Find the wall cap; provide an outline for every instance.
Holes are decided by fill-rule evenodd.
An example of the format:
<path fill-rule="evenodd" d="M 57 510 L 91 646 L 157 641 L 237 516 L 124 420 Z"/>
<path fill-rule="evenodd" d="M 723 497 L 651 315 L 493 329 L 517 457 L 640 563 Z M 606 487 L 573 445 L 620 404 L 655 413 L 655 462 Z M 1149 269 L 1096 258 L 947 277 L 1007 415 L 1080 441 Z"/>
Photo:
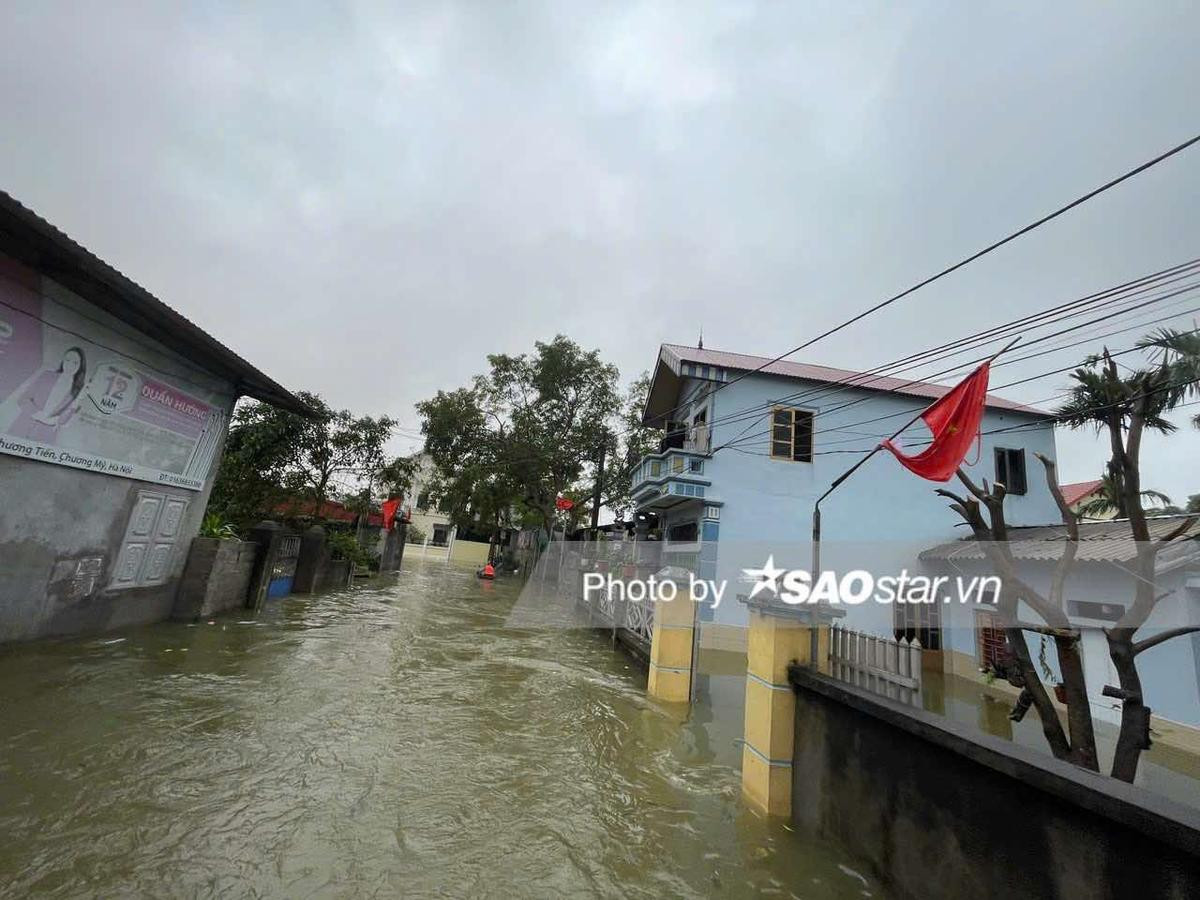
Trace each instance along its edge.
<path fill-rule="evenodd" d="M 939 715 L 903 705 L 793 664 L 788 668 L 789 680 L 796 692 L 809 691 L 891 725 L 988 768 L 1046 792 L 1084 810 L 1116 822 L 1200 858 L 1200 811 L 1102 774 L 1092 772 L 1021 745 L 975 731 Z"/>

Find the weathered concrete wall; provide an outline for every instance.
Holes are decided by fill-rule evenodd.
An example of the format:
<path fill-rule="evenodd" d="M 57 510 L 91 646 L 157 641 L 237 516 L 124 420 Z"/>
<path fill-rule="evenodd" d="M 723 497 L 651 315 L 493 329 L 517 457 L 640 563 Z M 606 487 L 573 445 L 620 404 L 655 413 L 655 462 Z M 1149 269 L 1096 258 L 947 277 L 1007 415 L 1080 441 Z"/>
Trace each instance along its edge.
<path fill-rule="evenodd" d="M 348 586 L 352 578 L 352 563 L 348 560 L 334 560 L 326 558 L 318 570 L 314 585 L 314 591 L 337 590 Z"/>
<path fill-rule="evenodd" d="M 179 587 L 172 618 L 192 620 L 246 606 L 248 589 L 258 547 L 252 542 L 197 537 L 193 539 Z"/>
<path fill-rule="evenodd" d="M 197 534 L 219 462 L 219 449 L 201 492 L 48 463 L 10 454 L 0 455 L 0 642 L 109 629 L 164 619 L 170 616 L 191 540 Z M 26 272 L 26 281 L 61 313 L 77 315 L 86 325 L 86 333 L 61 335 L 55 340 L 94 341 L 97 348 L 114 346 L 114 359 L 129 351 L 137 369 L 180 386 L 228 414 L 214 446 L 223 447 L 228 416 L 237 392 L 232 381 L 199 368 L 195 360 L 188 359 L 42 274 Z M 152 536 L 156 545 L 173 542 L 173 549 L 162 570 L 155 556 L 154 578 L 143 578 L 139 573 L 149 570 L 150 551 L 145 566 L 128 566 L 143 586 L 114 586 L 114 575 L 124 539 L 141 492 L 152 492 L 163 506 L 154 523 L 171 521 L 170 541 L 162 531 Z M 186 510 L 178 521 L 166 511 L 186 502 Z M 49 319 L 42 319 L 47 329 L 57 328 Z M 101 352 L 92 362 L 107 361 Z"/>
<path fill-rule="evenodd" d="M 1179 898 L 1200 896 L 1200 813 L 1121 782 L 1090 773 L 1031 750 L 971 731 L 953 722 L 875 697 L 794 666 L 790 678 L 797 691 L 792 818 L 797 825 L 839 842 L 869 862 L 896 896 L 918 898 L 1125 898 L 1133 896 Z"/>
<path fill-rule="evenodd" d="M 0 583 L 0 642 L 110 629 L 162 620 L 171 614 L 191 538 L 197 534 L 211 488 L 211 479 L 202 493 L 6 456 L 0 456 Z M 179 538 L 165 581 L 157 585 L 116 590 L 111 587 L 112 573 L 140 491 L 151 490 L 189 502 L 179 526 Z"/>

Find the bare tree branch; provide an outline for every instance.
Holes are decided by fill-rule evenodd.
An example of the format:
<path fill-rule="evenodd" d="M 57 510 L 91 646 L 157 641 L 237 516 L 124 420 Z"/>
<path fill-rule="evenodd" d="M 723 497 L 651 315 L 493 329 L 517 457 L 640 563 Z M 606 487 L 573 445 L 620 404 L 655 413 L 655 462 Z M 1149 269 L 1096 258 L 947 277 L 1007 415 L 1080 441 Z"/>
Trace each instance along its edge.
<path fill-rule="evenodd" d="M 1168 543 L 1177 539 L 1187 533 L 1191 528 L 1200 518 L 1192 516 L 1186 519 L 1177 527 L 1167 534 L 1159 539 L 1159 543 Z"/>
<path fill-rule="evenodd" d="M 1052 580 L 1048 599 L 1051 604 L 1060 609 L 1064 608 L 1063 598 L 1066 581 L 1077 555 L 1079 537 L 1078 514 L 1074 512 L 1066 501 L 1058 482 L 1056 464 L 1053 460 L 1040 453 L 1034 453 L 1035 457 L 1041 462 L 1044 468 L 1048 487 L 1058 507 L 1067 531 L 1068 540 L 1062 555 L 1056 565 Z"/>
<path fill-rule="evenodd" d="M 1132 645 L 1132 651 L 1135 656 L 1162 643 L 1175 637 L 1193 633 L 1200 632 L 1200 626 L 1187 626 L 1167 630 L 1149 638 L 1137 642 Z"/>

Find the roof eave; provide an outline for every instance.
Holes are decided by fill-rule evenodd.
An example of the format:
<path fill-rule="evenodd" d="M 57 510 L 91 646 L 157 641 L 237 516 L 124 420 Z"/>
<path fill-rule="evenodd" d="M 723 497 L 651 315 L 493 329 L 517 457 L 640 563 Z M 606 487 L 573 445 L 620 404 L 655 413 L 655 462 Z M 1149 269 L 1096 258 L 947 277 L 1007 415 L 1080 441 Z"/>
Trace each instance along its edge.
<path fill-rule="evenodd" d="M 206 332 L 6 193 L 0 190 L 0 250 L 51 278 L 106 312 L 126 322 L 164 346 L 234 384 L 236 392 L 308 418 L 316 417 L 316 412 L 298 397 L 222 344 Z"/>

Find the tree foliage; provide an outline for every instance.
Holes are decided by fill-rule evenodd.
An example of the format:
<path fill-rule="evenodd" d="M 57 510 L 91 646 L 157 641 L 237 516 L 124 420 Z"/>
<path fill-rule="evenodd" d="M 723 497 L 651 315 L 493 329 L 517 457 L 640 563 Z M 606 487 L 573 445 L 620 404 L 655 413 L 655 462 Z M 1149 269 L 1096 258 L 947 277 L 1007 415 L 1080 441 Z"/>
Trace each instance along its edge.
<path fill-rule="evenodd" d="M 1187 518 L 1153 541 L 1142 502 L 1140 454 L 1142 438 L 1147 430 L 1169 433 L 1176 429 L 1166 414 L 1200 390 L 1200 344 L 1177 332 L 1159 331 L 1138 345 L 1148 353 L 1149 364 L 1123 375 L 1108 352 L 1092 358 L 1073 373 L 1074 387 L 1058 414 L 1060 421 L 1074 428 L 1091 428 L 1108 438 L 1110 456 L 1105 477 L 1110 496 L 1136 544 L 1136 557 L 1128 567 L 1133 578 L 1133 596 L 1117 623 L 1103 631 L 1119 685 L 1106 687 L 1104 693 L 1121 701 L 1121 721 L 1111 769 L 1112 776 L 1132 783 L 1143 751 L 1150 746 L 1150 714 L 1137 665 L 1137 656 L 1172 638 L 1200 630 L 1196 625 L 1164 630 L 1140 639 L 1138 633 L 1165 594 L 1158 593 L 1156 559 L 1162 550 L 1187 537 L 1200 515 Z M 1064 590 L 1078 551 L 1080 513 L 1071 510 L 1062 495 L 1053 461 L 1041 456 L 1049 489 L 1058 505 L 1068 536 L 1047 590 L 1039 590 L 1023 578 L 1007 542 L 1008 532 L 1004 514 L 1005 484 L 974 484 L 961 468 L 957 476 L 968 492 L 964 495 L 940 489 L 967 523 L 994 566 L 1003 584 L 997 609 L 1003 619 L 1015 665 L 1008 677 L 1023 690 L 1011 717 L 1020 718 L 1029 707 L 1036 707 L 1048 745 L 1055 756 L 1094 770 L 1099 768 L 1091 710 L 1082 664 L 1081 635 L 1066 613 Z M 1067 705 L 1067 726 L 1064 730 L 1030 655 L 1025 632 L 1038 633 L 1054 642 Z M 1021 603 L 1041 622 L 1022 622 L 1017 612 Z"/>
<path fill-rule="evenodd" d="M 1082 518 L 1099 518 L 1116 513 L 1125 505 L 1118 486 L 1110 473 L 1106 471 L 1101 477 L 1101 482 L 1093 497 L 1078 506 L 1078 512 Z M 1160 506 L 1163 512 L 1171 508 L 1170 497 L 1158 491 L 1147 489 L 1141 492 L 1141 499 L 1146 502 Z"/>
<path fill-rule="evenodd" d="M 302 442 L 306 423 L 302 417 L 256 401 L 238 404 L 233 416 L 217 476 L 207 509 L 243 529 L 250 527 L 269 515 L 287 496 L 288 474 Z"/>
<path fill-rule="evenodd" d="M 273 514 L 279 503 L 300 498 L 315 513 L 334 492 L 336 477 L 345 476 L 357 479 L 384 470 L 384 447 L 396 423 L 389 417 L 356 416 L 348 410 L 333 410 L 316 394 L 302 392 L 298 395 L 315 413 L 310 419 L 258 402 L 242 403 L 236 409 L 208 509 L 244 527 Z"/>
<path fill-rule="evenodd" d="M 604 500 L 618 519 L 625 519 L 634 511 L 630 494 L 637 465 L 647 454 L 657 451 L 662 434 L 661 430 L 644 425 L 642 419 L 648 398 L 651 383 L 650 372 L 644 372 L 630 384 L 622 400 L 619 422 L 619 440 L 614 442 L 616 449 L 609 467 L 610 475 L 606 480 Z"/>
<path fill-rule="evenodd" d="M 600 446 L 611 441 L 610 421 L 618 411 L 617 368 L 601 360 L 598 350 L 585 350 L 564 335 L 547 342 L 537 342 L 532 353 L 517 355 L 500 354 L 488 355 L 489 371 L 474 378 L 470 386 L 437 395 L 419 404 L 426 449 L 436 465 L 435 499 L 460 526 L 499 525 L 509 514 L 528 515 L 551 532 L 557 520 L 555 500 L 578 485 L 585 472 L 592 471 Z"/>
<path fill-rule="evenodd" d="M 317 412 L 317 417 L 306 421 L 292 460 L 285 474 L 285 485 L 293 495 L 302 497 L 309 501 L 314 515 L 331 495 L 334 479 L 340 476 L 369 477 L 384 467 L 384 447 L 396 424 L 390 417 L 356 416 L 348 410 L 333 410 L 316 395 L 301 395 Z"/>

